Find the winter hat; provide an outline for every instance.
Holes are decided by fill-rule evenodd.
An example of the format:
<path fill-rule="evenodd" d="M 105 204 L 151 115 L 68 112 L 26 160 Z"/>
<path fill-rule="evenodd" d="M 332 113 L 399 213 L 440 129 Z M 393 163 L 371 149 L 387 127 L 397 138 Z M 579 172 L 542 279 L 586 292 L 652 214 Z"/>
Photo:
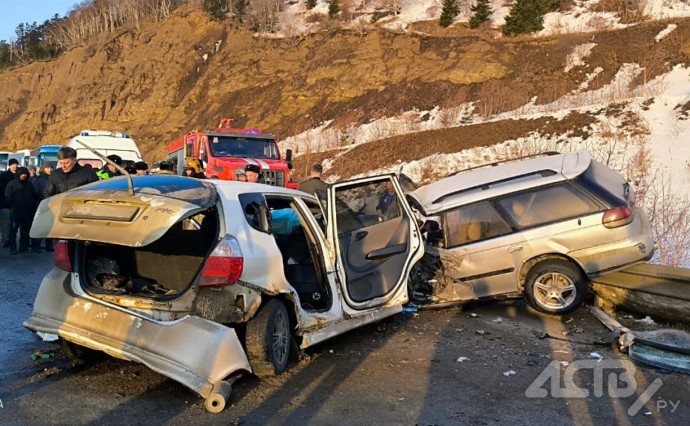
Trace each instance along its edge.
<path fill-rule="evenodd" d="M 148 169 L 148 164 L 142 161 L 138 161 L 140 162 L 136 162 L 134 165 L 135 170 L 144 170 L 144 171 Z"/>
<path fill-rule="evenodd" d="M 259 166 L 254 164 L 250 164 L 245 167 L 245 172 L 253 172 L 259 174 L 261 173 L 261 170 Z"/>
<path fill-rule="evenodd" d="M 120 156 L 116 155 L 111 155 L 107 156 L 107 158 L 115 163 L 115 164 L 120 165 L 122 164 L 122 160 Z"/>
<path fill-rule="evenodd" d="M 15 164 L 19 164 L 18 160 L 14 158 L 13 158 L 9 160 L 8 165 L 11 166 Z"/>
<path fill-rule="evenodd" d="M 16 174 L 16 178 L 19 179 L 22 174 L 26 174 L 28 176 L 30 175 L 29 170 L 25 167 L 19 167 L 17 170 Z"/>

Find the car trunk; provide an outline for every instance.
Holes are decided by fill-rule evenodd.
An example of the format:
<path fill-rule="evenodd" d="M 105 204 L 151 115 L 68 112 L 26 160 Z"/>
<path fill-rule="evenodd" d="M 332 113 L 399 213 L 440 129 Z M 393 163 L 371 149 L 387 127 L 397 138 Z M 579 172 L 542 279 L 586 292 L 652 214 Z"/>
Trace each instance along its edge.
<path fill-rule="evenodd" d="M 188 219 L 184 219 L 176 223 L 157 240 L 145 246 L 131 247 L 121 245 L 81 241 L 77 242 L 77 261 L 75 266 L 80 274 L 81 286 L 89 292 L 170 299 L 178 297 L 190 287 L 203 266 L 206 256 L 212 251 L 218 236 L 218 218 L 215 207 Z M 202 219 L 200 224 L 197 219 Z"/>
<path fill-rule="evenodd" d="M 170 176 L 147 176 L 134 179 L 134 194 L 129 193 L 125 178 L 108 180 L 85 186 L 44 200 L 39 207 L 31 232 L 33 238 L 54 238 L 68 240 L 74 272 L 79 273 L 80 284 L 85 291 L 95 295 L 114 295 L 119 301 L 124 296 L 142 297 L 158 300 L 169 300 L 177 298 L 193 285 L 205 259 L 218 241 L 220 224 L 215 186 L 201 180 Z"/>

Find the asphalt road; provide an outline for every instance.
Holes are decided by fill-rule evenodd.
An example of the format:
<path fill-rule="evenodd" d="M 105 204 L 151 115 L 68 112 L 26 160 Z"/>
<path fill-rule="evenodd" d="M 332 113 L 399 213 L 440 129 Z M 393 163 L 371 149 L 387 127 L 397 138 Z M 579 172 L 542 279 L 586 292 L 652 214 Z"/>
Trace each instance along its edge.
<path fill-rule="evenodd" d="M 95 424 L 245 424 L 391 425 L 440 424 L 649 424 L 690 425 L 690 376 L 666 372 L 642 365 L 627 364 L 628 358 L 612 344 L 594 344 L 608 335 L 607 330 L 584 309 L 562 319 L 536 315 L 520 301 L 483 303 L 465 307 L 398 315 L 391 320 L 361 328 L 313 348 L 285 374 L 267 381 L 245 376 L 234 385 L 231 407 L 216 415 L 205 412 L 202 400 L 183 386 L 138 364 L 109 359 L 95 365 L 78 365 L 71 362 L 54 342 L 44 342 L 21 326 L 29 313 L 42 276 L 53 266 L 51 253 L 9 257 L 6 249 L 0 253 L 0 425 Z M 38 352 L 50 358 L 33 360 L 30 354 Z M 645 326 L 626 318 L 632 328 Z M 631 377 L 622 376 L 626 365 Z"/>

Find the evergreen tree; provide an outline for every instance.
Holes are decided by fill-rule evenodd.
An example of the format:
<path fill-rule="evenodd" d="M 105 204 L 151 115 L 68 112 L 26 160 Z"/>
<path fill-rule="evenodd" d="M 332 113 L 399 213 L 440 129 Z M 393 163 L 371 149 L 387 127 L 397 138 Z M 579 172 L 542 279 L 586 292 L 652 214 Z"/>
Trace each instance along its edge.
<path fill-rule="evenodd" d="M 317 0 L 306 0 L 306 3 L 307 9 L 312 9 L 316 6 L 317 2 Z"/>
<path fill-rule="evenodd" d="M 247 12 L 248 0 L 233 0 L 232 4 L 233 8 L 234 20 L 239 23 L 243 23 Z"/>
<path fill-rule="evenodd" d="M 470 28 L 477 28 L 483 23 L 489 20 L 490 17 L 493 12 L 490 5 L 489 0 L 477 0 L 477 3 L 470 8 L 473 14 L 469 21 Z"/>
<path fill-rule="evenodd" d="M 442 7 L 442 11 L 439 22 L 440 26 L 445 28 L 451 25 L 456 16 L 459 14 L 459 8 L 457 0 L 443 0 Z"/>
<path fill-rule="evenodd" d="M 330 19 L 335 19 L 338 15 L 340 11 L 339 5 L 339 1 L 337 0 L 330 0 L 329 5 L 328 11 L 328 15 Z"/>
<path fill-rule="evenodd" d="M 202 7 L 205 12 L 214 20 L 223 20 L 227 11 L 227 0 L 203 0 Z"/>
<path fill-rule="evenodd" d="M 516 3 L 514 3 L 509 14 L 506 18 L 502 31 L 504 35 L 514 35 L 530 33 L 539 31 L 543 29 L 543 17 L 547 12 L 554 11 L 559 9 L 559 3 L 555 0 L 516 0 Z"/>

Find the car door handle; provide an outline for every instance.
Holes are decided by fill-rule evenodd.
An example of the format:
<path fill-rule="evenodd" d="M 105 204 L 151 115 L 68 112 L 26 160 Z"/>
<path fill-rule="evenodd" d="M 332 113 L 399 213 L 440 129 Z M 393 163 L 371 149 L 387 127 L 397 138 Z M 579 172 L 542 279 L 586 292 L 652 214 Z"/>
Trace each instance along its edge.
<path fill-rule="evenodd" d="M 355 241 L 359 241 L 366 237 L 368 234 L 368 232 L 366 231 L 360 231 L 362 232 L 358 232 L 355 236 Z"/>
<path fill-rule="evenodd" d="M 405 243 L 395 245 L 374 250 L 366 254 L 365 259 L 368 260 L 376 260 L 385 259 L 389 257 L 407 252 L 407 244 Z"/>
<path fill-rule="evenodd" d="M 523 245 L 521 244 L 515 244 L 517 245 L 513 245 L 508 248 L 508 253 L 513 253 L 519 251 L 523 249 Z"/>

